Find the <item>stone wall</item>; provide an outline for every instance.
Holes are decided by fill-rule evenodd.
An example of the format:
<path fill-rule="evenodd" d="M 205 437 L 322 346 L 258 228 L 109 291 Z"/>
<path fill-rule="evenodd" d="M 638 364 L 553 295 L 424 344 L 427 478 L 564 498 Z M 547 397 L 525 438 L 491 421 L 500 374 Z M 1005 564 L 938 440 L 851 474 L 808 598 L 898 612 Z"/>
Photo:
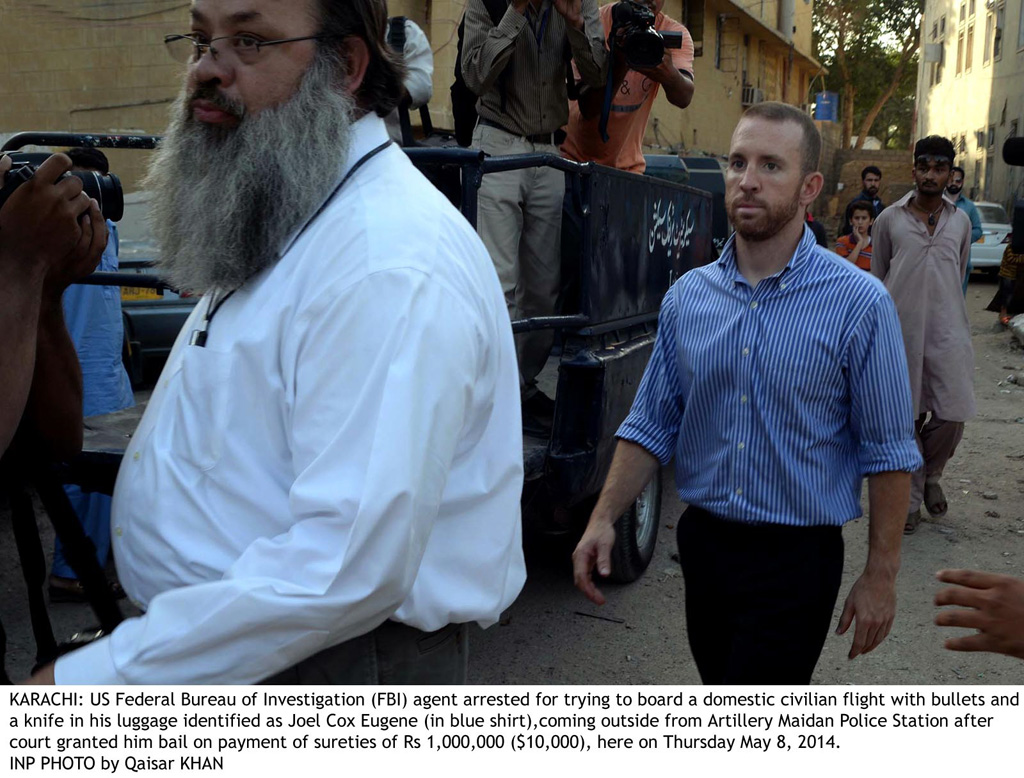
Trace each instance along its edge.
<path fill-rule="evenodd" d="M 167 124 L 167 110 L 179 87 L 181 66 L 169 58 L 162 43 L 164 34 L 188 30 L 188 3 L 176 0 L 64 0 L 60 3 L 31 3 L 10 1 L 0 7 L 0 132 L 4 137 L 17 131 L 32 130 L 127 133 L 160 133 Z M 148 152 L 110 151 L 107 156 L 129 190 L 134 189 L 143 171 Z"/>

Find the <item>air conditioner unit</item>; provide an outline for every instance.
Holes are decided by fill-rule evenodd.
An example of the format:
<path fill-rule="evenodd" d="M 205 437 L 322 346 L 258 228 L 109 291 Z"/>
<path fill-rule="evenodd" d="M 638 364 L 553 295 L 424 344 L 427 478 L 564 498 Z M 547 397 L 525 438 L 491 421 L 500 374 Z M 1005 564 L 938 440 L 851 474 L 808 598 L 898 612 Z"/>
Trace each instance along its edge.
<path fill-rule="evenodd" d="M 741 102 L 744 107 L 748 107 L 765 101 L 764 93 L 762 89 L 747 85 L 743 87 L 742 94 L 742 98 Z"/>
<path fill-rule="evenodd" d="M 940 43 L 930 43 L 924 45 L 923 60 L 926 63 L 934 62 L 938 63 L 942 63 L 944 59 L 944 44 Z"/>

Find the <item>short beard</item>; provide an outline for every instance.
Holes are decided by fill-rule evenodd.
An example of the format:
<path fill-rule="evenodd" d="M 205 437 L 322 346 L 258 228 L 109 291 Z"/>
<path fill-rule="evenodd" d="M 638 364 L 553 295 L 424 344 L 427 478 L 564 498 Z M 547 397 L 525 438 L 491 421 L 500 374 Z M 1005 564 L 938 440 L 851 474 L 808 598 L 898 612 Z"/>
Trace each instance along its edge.
<path fill-rule="evenodd" d="M 791 201 L 775 206 L 768 205 L 762 201 L 756 200 L 758 204 L 765 206 L 761 214 L 755 221 L 744 223 L 737 219 L 737 205 L 744 200 L 731 200 L 728 204 L 728 216 L 735 229 L 736 233 L 746 241 L 759 242 L 767 240 L 773 237 L 783 230 L 794 218 L 801 209 L 798 189 Z"/>
<path fill-rule="evenodd" d="M 144 187 L 152 191 L 150 220 L 159 249 L 158 270 L 175 288 L 199 294 L 215 289 L 232 290 L 277 261 L 287 239 L 300 229 L 329 195 L 350 149 L 355 100 L 334 88 L 338 64 L 330 55 L 318 53 L 293 97 L 283 104 L 246 116 L 243 107 L 225 99 L 209 86 L 200 86 L 192 96 L 182 92 L 173 106 L 171 123 L 150 164 Z M 232 130 L 196 122 L 191 115 L 191 102 L 199 96 L 240 117 L 240 123 Z"/>

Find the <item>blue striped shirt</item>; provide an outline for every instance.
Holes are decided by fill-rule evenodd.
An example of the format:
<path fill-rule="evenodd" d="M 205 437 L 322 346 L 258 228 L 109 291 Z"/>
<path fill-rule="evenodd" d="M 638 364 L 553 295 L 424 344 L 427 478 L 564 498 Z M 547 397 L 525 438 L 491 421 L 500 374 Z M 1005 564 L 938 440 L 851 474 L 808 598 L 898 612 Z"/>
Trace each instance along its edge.
<path fill-rule="evenodd" d="M 901 331 L 894 304 L 880 281 L 817 245 L 807 229 L 789 265 L 752 289 L 737 269 L 732 239 L 717 262 L 688 272 L 671 287 L 663 302 L 655 347 L 631 411 L 617 436 L 641 445 L 666 465 L 674 456 L 679 498 L 724 518 L 745 522 L 796 525 L 840 525 L 861 515 L 860 490 L 863 476 L 886 471 L 915 471 L 923 464 L 914 437 L 912 403 Z"/>

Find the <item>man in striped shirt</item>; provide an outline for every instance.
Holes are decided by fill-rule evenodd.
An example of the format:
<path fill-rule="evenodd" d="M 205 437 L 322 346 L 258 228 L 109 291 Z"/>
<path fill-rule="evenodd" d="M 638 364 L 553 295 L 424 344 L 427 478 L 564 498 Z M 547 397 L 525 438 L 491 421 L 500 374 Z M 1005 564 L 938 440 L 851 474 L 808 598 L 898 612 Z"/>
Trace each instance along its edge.
<path fill-rule="evenodd" d="M 725 197 L 736 233 L 717 262 L 685 274 L 664 297 L 654 351 L 630 414 L 617 433 L 620 439 L 607 480 L 573 560 L 577 586 L 598 605 L 605 601 L 591 579 L 592 570 L 608 575 L 615 523 L 659 467 L 674 459 L 679 497 L 690 506 L 679 521 L 677 533 L 685 583 L 689 642 L 705 684 L 808 683 L 825 640 L 839 588 L 843 564 L 842 524 L 859 516 L 862 477 L 869 476 L 870 522 L 867 565 L 846 600 L 838 632 L 857 622 L 849 658 L 873 650 L 888 635 L 895 613 L 895 584 L 911 474 L 922 462 L 914 440 L 912 407 L 899 321 L 892 301 L 879 281 L 817 246 L 803 219 L 807 206 L 819 193 L 824 179 L 817 170 L 821 141 L 813 122 L 798 109 L 778 103 L 764 103 L 747 111 L 733 134 Z"/>

